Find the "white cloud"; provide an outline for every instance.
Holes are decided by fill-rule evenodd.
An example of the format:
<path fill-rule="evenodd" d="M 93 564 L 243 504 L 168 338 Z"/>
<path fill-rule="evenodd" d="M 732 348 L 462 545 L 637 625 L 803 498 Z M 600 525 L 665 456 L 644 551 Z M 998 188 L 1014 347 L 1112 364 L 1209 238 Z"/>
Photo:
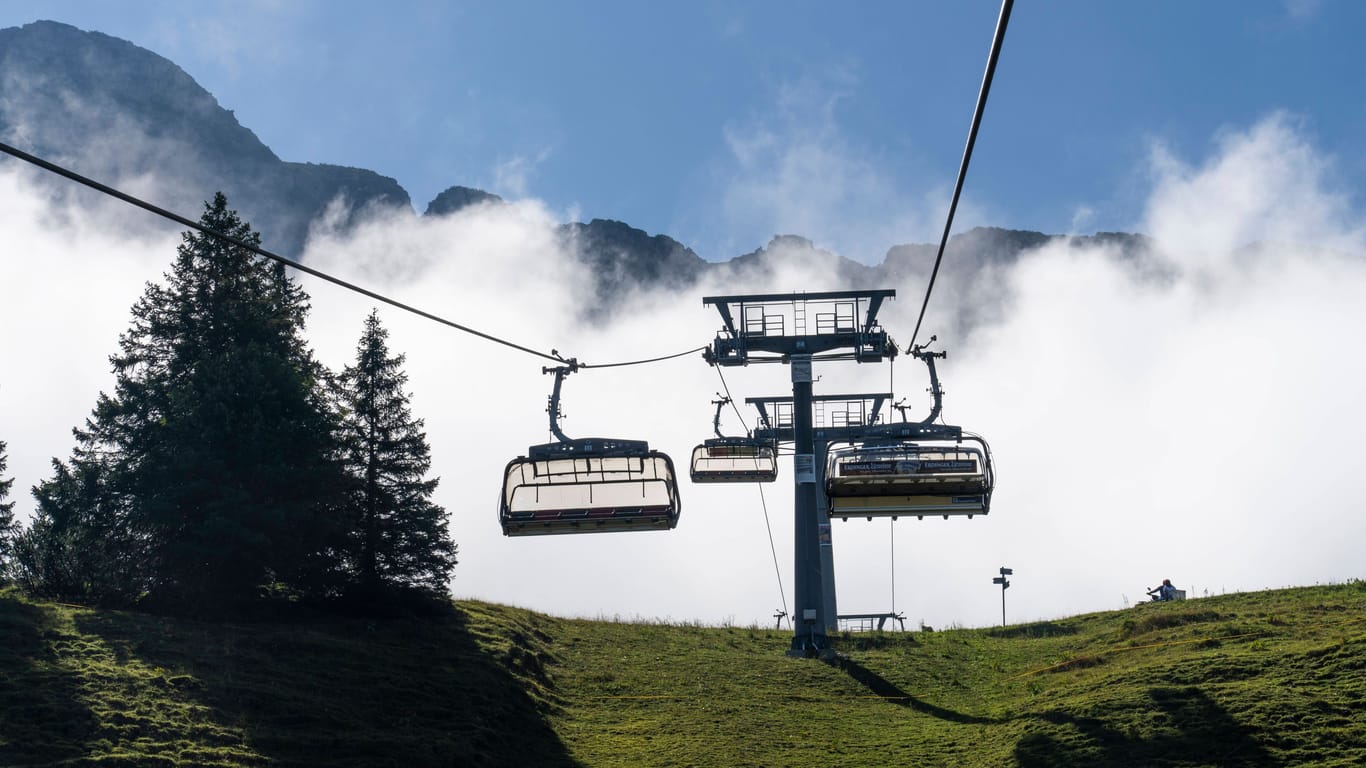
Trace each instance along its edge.
<path fill-rule="evenodd" d="M 1227 131 L 1219 137 L 1215 155 L 1201 168 L 1190 168 L 1159 144 L 1152 153 L 1157 185 L 1148 203 L 1143 227 L 1155 239 L 1181 247 L 1187 261 L 1199 257 L 1205 267 L 1220 268 L 1236 257 L 1242 246 L 1256 242 L 1312 244 L 1333 248 L 1350 248 L 1359 243 L 1362 225 L 1353 221 L 1346 196 L 1330 187 L 1331 171 L 1328 159 L 1319 155 L 1301 134 L 1295 120 L 1287 114 L 1275 114 L 1247 131 Z"/>
<path fill-rule="evenodd" d="M 1366 248 L 1323 159 L 1285 117 L 1273 117 L 1245 131 L 1224 134 L 1211 157 L 1192 164 L 1161 157 L 1146 218 L 1172 268 L 1161 280 L 1108 251 L 1053 244 L 996 273 L 1004 302 L 970 340 L 944 338 L 945 419 L 983 433 L 995 448 L 1001 481 L 989 518 L 896 522 L 896 605 L 913 623 L 983 625 L 999 621 L 1000 595 L 989 579 L 1002 564 L 1017 569 L 1007 605 L 1012 621 L 1114 608 L 1166 577 L 1200 593 L 1362 577 L 1357 544 L 1366 537 L 1362 505 L 1347 484 L 1366 469 L 1353 441 L 1366 427 L 1359 391 L 1366 364 L 1349 350 L 1366 319 Z M 548 437 L 545 405 L 551 382 L 541 360 L 381 306 L 393 350 L 407 355 L 414 412 L 426 419 L 440 491 L 462 552 L 453 591 L 462 596 L 516 603 L 558 614 L 766 622 L 780 603 L 759 493 L 749 486 L 683 486 L 683 520 L 673 533 L 507 539 L 498 530 L 495 499 L 505 462 Z M 689 349 L 711 341 L 719 322 L 703 295 L 832 287 L 816 266 L 782 262 L 763 282 L 722 270 L 692 290 L 624 296 L 614 321 L 591 326 L 576 319 L 590 277 L 559 250 L 554 216 L 534 202 L 477 207 L 443 219 L 375 219 L 345 238 L 322 230 L 310 244 L 309 262 L 440 315 L 528 346 L 599 363 Z M 8 441 L 17 490 L 47 475 L 47 458 L 69 453 L 70 433 L 110 381 L 106 362 L 144 281 L 161 278 L 176 241 L 159 230 L 105 232 L 60 209 L 8 171 L 0 176 L 0 225 L 8 234 L 0 262 L 0 323 L 37 330 L 2 338 L 0 439 Z M 692 356 L 648 366 L 582 371 L 565 382 L 566 433 L 644 439 L 672 455 L 681 474 L 691 446 L 710 434 L 711 399 L 720 386 L 716 371 Z M 837 522 L 834 537 L 842 611 L 885 611 L 891 600 L 890 522 Z M 321 359 L 336 369 L 349 362 L 371 301 L 309 280 L 314 309 L 308 333 Z M 765 492 L 790 608 L 792 530 L 790 464 Z M 889 384 L 889 367 L 822 364 L 821 391 L 877 391 Z M 755 366 L 723 372 L 736 398 L 791 392 L 785 366 Z M 902 290 L 881 317 L 893 334 L 907 334 L 919 308 L 919 286 L 887 286 Z M 895 366 L 897 389 L 925 414 L 924 373 L 903 359 Z M 982 300 L 949 282 L 936 294 L 934 314 Z M 772 156 L 764 142 L 737 150 Z"/>
<path fill-rule="evenodd" d="M 172 258 L 178 237 L 144 219 L 141 228 L 124 209 L 121 222 L 80 197 L 81 207 L 55 207 L 49 204 L 49 192 L 30 185 L 30 174 L 16 173 L 12 162 L 0 176 L 0 231 L 6 232 L 0 251 L 0 326 L 8 330 L 0 338 L 0 358 L 6 362 L 0 372 L 0 439 L 8 443 L 9 471 L 15 480 L 11 498 L 21 515 L 29 511 L 29 488 L 48 475 L 50 458 L 68 456 L 72 443 L 69 431 L 87 416 L 100 389 L 110 389 L 113 382 L 107 357 L 117 350 L 117 340 L 146 281 L 158 279 Z"/>
<path fill-rule="evenodd" d="M 299 45 L 307 45 L 308 36 L 295 33 L 301 24 L 310 23 L 305 20 L 307 4 L 282 0 L 245 0 L 216 13 L 212 6 L 198 8 L 186 18 L 167 19 L 155 27 L 152 33 L 154 39 L 146 43 L 174 61 L 192 61 L 204 64 L 206 71 L 227 75 L 232 80 L 241 79 L 244 62 L 250 60 L 258 65 L 265 61 L 283 65 L 288 61 L 300 61 L 309 58 L 299 56 Z M 328 48 L 324 45 L 310 45 L 313 57 L 325 58 Z"/>
<path fill-rule="evenodd" d="M 1366 240 L 1346 214 L 1341 193 L 1325 187 L 1326 165 L 1283 116 L 1274 116 L 1245 131 L 1222 136 L 1216 154 L 1194 168 L 1162 158 L 1147 218 L 1175 273 L 1157 281 L 1112 255 L 1058 244 L 1033 253 L 1007 274 L 1013 299 L 1001 322 L 979 331 L 944 374 L 951 396 L 945 415 L 986 431 L 997 451 L 1002 479 L 991 519 L 968 549 L 1016 567 L 1015 616 L 1053 616 L 1113 606 L 1166 578 L 1203 592 L 1341 580 L 1362 575 L 1355 545 L 1366 533 L 1360 500 L 1337 480 L 1360 475 L 1366 466 L 1352 439 L 1366 424 L 1358 393 L 1366 364 L 1347 350 L 1366 313 L 1358 298 L 1366 291 Z M 980 602 L 990 600 L 983 562 L 968 568 L 961 549 L 926 550 L 926 576 L 980 581 Z"/>
<path fill-rule="evenodd" d="M 1069 229 L 1069 234 L 1084 234 L 1088 231 L 1090 224 L 1095 219 L 1095 211 L 1092 207 L 1083 205 L 1078 207 L 1074 212 Z"/>
<path fill-rule="evenodd" d="M 718 175 L 719 192 L 713 227 L 727 233 L 727 242 L 717 245 L 716 252 L 735 253 L 752 249 L 776 234 L 801 234 L 842 255 L 867 263 L 879 263 L 890 245 L 934 236 L 933 218 L 939 217 L 949 194 L 943 189 L 925 190 L 923 199 L 898 187 L 891 172 L 880 167 L 872 150 L 852 144 L 840 125 L 841 112 L 858 85 L 853 71 L 836 69 L 821 79 L 801 79 L 779 88 L 772 109 L 726 126 L 724 136 L 730 157 Z M 969 204 L 960 209 L 960 221 L 971 221 L 975 216 Z"/>
<path fill-rule="evenodd" d="M 501 195 L 512 198 L 526 197 L 529 193 L 530 181 L 537 168 L 549 158 L 551 153 L 549 149 L 543 149 L 534 157 L 520 155 L 499 162 L 493 170 L 494 178 L 494 189 Z"/>
<path fill-rule="evenodd" d="M 1311 18 L 1317 15 L 1321 9 L 1323 4 L 1322 0 L 1284 0 L 1284 5 L 1288 16 L 1293 20 L 1300 21 Z"/>

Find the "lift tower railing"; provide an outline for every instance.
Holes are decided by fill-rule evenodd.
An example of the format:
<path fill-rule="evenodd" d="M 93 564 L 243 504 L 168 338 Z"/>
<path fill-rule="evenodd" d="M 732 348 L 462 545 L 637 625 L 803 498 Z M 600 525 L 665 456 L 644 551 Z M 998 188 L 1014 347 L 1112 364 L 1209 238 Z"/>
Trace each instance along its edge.
<path fill-rule="evenodd" d="M 704 297 L 703 304 L 716 307 L 724 324 L 705 357 L 711 365 L 738 366 L 768 362 L 788 364 L 791 368 L 792 394 L 791 438 L 794 445 L 794 635 L 789 653 L 793 655 L 819 655 L 829 651 L 828 628 L 837 625 L 832 594 L 827 598 L 827 581 L 824 574 L 821 537 L 830 535 L 828 517 L 822 532 L 819 508 L 822 491 L 816 454 L 816 438 L 813 423 L 813 363 L 817 361 L 850 361 L 874 363 L 895 356 L 898 350 L 876 320 L 883 301 L 895 297 L 894 289 L 808 293 L 741 295 Z"/>

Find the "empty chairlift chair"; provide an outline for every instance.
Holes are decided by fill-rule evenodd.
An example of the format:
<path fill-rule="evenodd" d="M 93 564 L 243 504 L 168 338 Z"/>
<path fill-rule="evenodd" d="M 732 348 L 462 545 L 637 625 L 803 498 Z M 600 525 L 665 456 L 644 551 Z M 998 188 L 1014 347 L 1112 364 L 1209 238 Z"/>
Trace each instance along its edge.
<path fill-rule="evenodd" d="M 557 374 L 550 405 L 551 429 L 559 442 L 531 446 L 526 455 L 510 461 L 505 470 L 500 503 L 500 523 L 505 535 L 514 536 L 666 530 L 676 527 L 681 508 L 674 465 L 667 454 L 651 450 L 645 441 L 594 438 L 569 439 L 558 428 L 560 386 L 564 376 L 578 368 L 571 360 L 571 366 L 546 370 Z"/>
<path fill-rule="evenodd" d="M 981 447 L 947 444 L 906 443 L 890 445 L 859 446 L 831 451 L 826 476 L 831 516 L 847 520 L 850 516 L 881 517 L 940 515 L 946 518 L 952 515 L 972 516 L 989 512 L 993 478 L 989 448 L 980 438 L 965 435 L 963 439 L 978 442 Z"/>
<path fill-rule="evenodd" d="M 694 448 L 690 466 L 690 478 L 695 483 L 773 482 L 777 476 L 777 462 L 776 447 L 773 443 L 749 437 L 727 437 L 720 434 L 719 423 L 721 409 L 731 401 L 728 397 L 713 402 L 717 407 L 713 426 L 718 437 L 706 440 Z"/>
<path fill-rule="evenodd" d="M 651 450 L 644 441 L 583 439 L 530 447 L 527 456 L 511 460 L 506 468 L 500 515 L 503 532 L 509 536 L 659 530 L 675 528 L 680 508 L 675 472 L 671 459 L 665 454 Z"/>
<path fill-rule="evenodd" d="M 694 448 L 690 468 L 691 481 L 697 483 L 773 482 L 777 476 L 776 450 L 772 444 L 748 438 L 723 438 L 709 439 Z"/>

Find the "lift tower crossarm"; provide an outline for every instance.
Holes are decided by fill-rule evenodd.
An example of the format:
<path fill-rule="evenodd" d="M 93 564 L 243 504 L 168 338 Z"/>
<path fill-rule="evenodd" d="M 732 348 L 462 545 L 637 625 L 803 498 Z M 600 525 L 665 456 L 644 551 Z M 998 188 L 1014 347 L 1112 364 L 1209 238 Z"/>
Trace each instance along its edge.
<path fill-rule="evenodd" d="M 942 441 L 947 440 L 956 441 L 962 439 L 962 428 L 957 426 L 909 423 L 903 424 L 868 425 L 821 429 L 816 430 L 817 439 L 832 443 L 847 442 L 869 443 L 881 440 L 892 442 L 902 442 L 908 440 Z"/>
<path fill-rule="evenodd" d="M 948 440 L 956 441 L 962 439 L 962 427 L 946 425 L 925 425 L 910 423 L 902 424 L 868 425 L 840 427 L 814 428 L 815 439 L 828 443 L 853 443 L 885 440 L 891 442 L 911 440 L 941 441 Z M 754 431 L 755 439 L 789 442 L 794 439 L 792 428 L 761 428 Z"/>
<path fill-rule="evenodd" d="M 772 441 L 790 442 L 794 440 L 791 423 L 779 423 L 777 405 L 790 405 L 794 402 L 791 396 L 746 397 L 746 404 L 753 405 L 760 414 L 760 422 L 754 433 L 754 437 Z M 891 398 L 891 393 L 874 393 L 870 394 L 847 394 L 813 395 L 812 403 L 857 403 L 864 404 L 860 411 L 863 418 L 860 423 L 870 425 L 879 423 L 882 404 Z M 813 425 L 818 430 L 836 425 L 827 423 Z M 773 413 L 769 414 L 772 406 Z"/>
<path fill-rule="evenodd" d="M 731 314 L 729 305 L 725 303 L 715 303 L 716 306 L 722 318 L 725 330 L 733 337 L 740 335 L 735 327 L 733 318 Z M 708 297 L 704 299 L 704 305 L 712 303 L 718 297 Z"/>
<path fill-rule="evenodd" d="M 812 301 L 812 302 L 860 298 L 877 299 L 879 305 L 882 299 L 895 297 L 896 293 L 895 289 L 879 289 L 875 290 L 860 290 L 817 292 L 807 292 L 713 296 L 703 298 L 704 305 L 717 305 L 739 303 L 788 303 L 796 301 Z M 872 307 L 872 312 L 876 313 L 876 307 Z"/>
<path fill-rule="evenodd" d="M 864 333 L 867 334 L 873 332 L 876 321 L 876 315 L 883 301 L 887 296 L 881 294 L 890 294 L 891 298 L 895 296 L 895 292 L 890 290 L 883 292 L 877 292 L 877 295 L 871 296 L 870 301 L 867 318 L 864 325 Z"/>
<path fill-rule="evenodd" d="M 705 357 L 710 364 L 729 366 L 746 365 L 752 362 L 789 362 L 793 356 L 810 356 L 814 359 L 850 359 L 860 362 L 878 362 L 896 355 L 898 350 L 877 322 L 877 314 L 885 299 L 896 297 L 893 289 L 778 294 L 758 294 L 703 297 L 704 305 L 716 306 L 724 326 Z M 849 350 L 836 358 L 824 355 L 838 350 Z M 814 328 L 807 325 L 810 316 L 814 316 Z"/>

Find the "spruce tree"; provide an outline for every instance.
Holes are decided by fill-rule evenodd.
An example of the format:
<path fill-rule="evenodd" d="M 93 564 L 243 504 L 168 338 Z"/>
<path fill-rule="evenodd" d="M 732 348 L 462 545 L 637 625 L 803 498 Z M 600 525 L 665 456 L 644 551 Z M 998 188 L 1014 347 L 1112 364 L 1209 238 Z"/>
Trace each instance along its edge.
<path fill-rule="evenodd" d="M 78 450 L 69 463 L 53 460 L 54 476 L 33 491 L 39 505 L 32 521 L 16 538 L 11 569 L 17 582 L 33 595 L 52 599 L 110 605 L 127 605 L 142 596 L 149 586 L 146 537 L 131 524 L 129 498 L 116 492 L 108 483 L 116 474 L 104 470 L 103 464 Z"/>
<path fill-rule="evenodd" d="M 21 527 L 14 516 L 15 501 L 7 501 L 14 479 L 6 479 L 4 474 L 7 468 L 8 459 L 6 451 L 8 446 L 4 441 L 0 441 L 0 578 L 4 577 L 9 571 L 13 545 Z"/>
<path fill-rule="evenodd" d="M 241 601 L 272 585 L 308 591 L 323 589 L 338 549 L 341 472 L 334 440 L 336 420 L 327 400 L 328 376 L 301 338 L 309 304 L 303 290 L 276 264 L 212 235 L 186 232 L 164 285 L 150 284 L 132 310 L 132 323 L 111 359 L 116 379 L 114 394 L 101 394 L 83 429 L 76 430 L 78 445 L 68 470 L 58 463 L 58 476 L 35 491 L 40 503 L 81 527 L 112 527 L 137 547 L 142 570 L 135 578 L 154 599 L 203 608 L 216 600 Z M 256 245 L 260 237 L 229 208 L 221 192 L 206 206 L 201 225 Z"/>
<path fill-rule="evenodd" d="M 430 500 L 439 480 L 426 477 L 432 463 L 422 420 L 412 418 L 402 355 L 391 356 L 387 346 L 388 333 L 374 310 L 366 319 L 354 366 L 347 366 L 339 377 L 343 413 L 342 450 L 351 490 L 348 547 L 352 572 L 363 592 L 372 594 L 385 588 L 410 587 L 432 594 L 444 593 L 456 560 L 456 546 L 449 537 L 447 512 Z"/>

